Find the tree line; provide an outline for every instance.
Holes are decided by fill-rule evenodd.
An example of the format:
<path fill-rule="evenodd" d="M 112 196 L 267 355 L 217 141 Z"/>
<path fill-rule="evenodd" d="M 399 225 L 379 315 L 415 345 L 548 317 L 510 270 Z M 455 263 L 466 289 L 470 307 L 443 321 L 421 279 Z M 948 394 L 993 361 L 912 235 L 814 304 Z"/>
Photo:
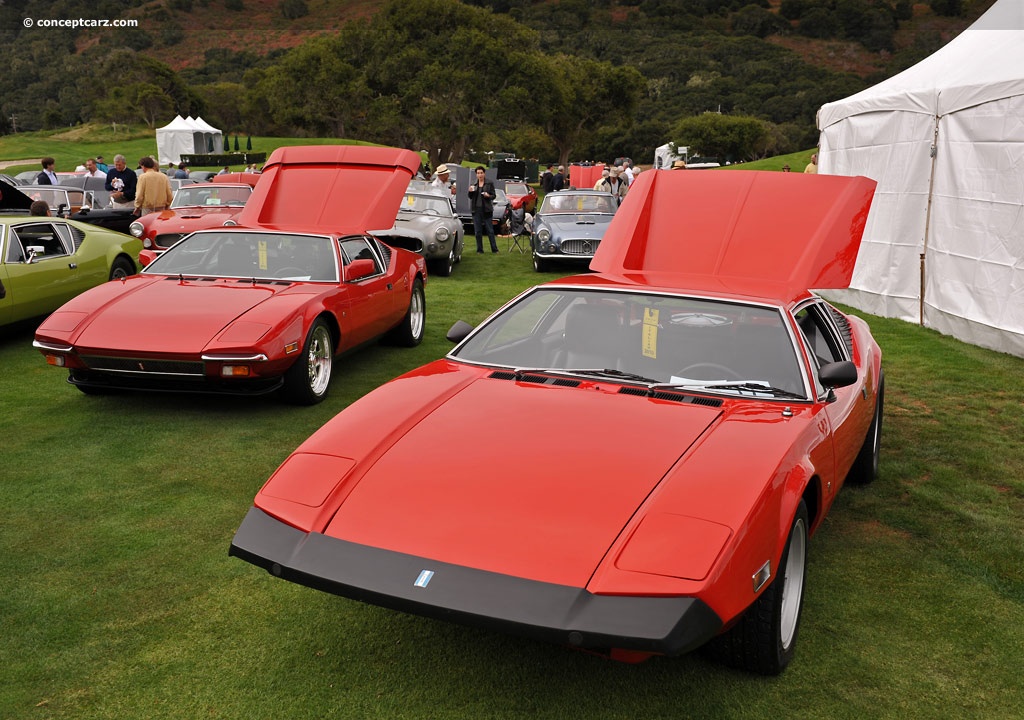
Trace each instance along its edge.
<path fill-rule="evenodd" d="M 390 0 L 368 19 L 349 22 L 337 33 L 312 37 L 290 50 L 264 53 L 226 48 L 209 49 L 201 65 L 177 72 L 148 53 L 154 46 L 178 42 L 194 0 L 167 0 L 144 30 L 123 30 L 84 50 L 75 44 L 82 35 L 51 28 L 33 33 L 12 20 L 33 12 L 38 1 L 10 0 L 0 7 L 0 59 L 10 70 L 0 76 L 0 132 L 70 125 L 87 121 L 164 123 L 176 114 L 201 116 L 230 133 L 344 137 L 425 150 L 434 164 L 492 150 L 562 162 L 629 155 L 644 162 L 658 145 L 671 140 L 728 159 L 749 159 L 811 147 L 818 140 L 813 117 L 821 104 L 850 94 L 877 80 L 819 68 L 763 37 L 789 33 L 850 39 L 870 49 L 887 45 L 880 28 L 895 29 L 909 11 L 906 0 L 783 0 L 774 13 L 766 0 L 560 0 L 556 3 L 525 0 Z M 893 58 L 894 70 L 936 50 L 942 39 L 933 36 Z M 141 0 L 99 0 L 87 15 L 123 16 L 125 7 Z M 282 23 L 310 12 L 303 0 L 282 0 L 279 9 Z M 963 13 L 963 1 L 931 0 L 943 13 Z M 230 0 L 243 12 L 245 0 Z M 64 0 L 73 13 L 77 0 Z"/>

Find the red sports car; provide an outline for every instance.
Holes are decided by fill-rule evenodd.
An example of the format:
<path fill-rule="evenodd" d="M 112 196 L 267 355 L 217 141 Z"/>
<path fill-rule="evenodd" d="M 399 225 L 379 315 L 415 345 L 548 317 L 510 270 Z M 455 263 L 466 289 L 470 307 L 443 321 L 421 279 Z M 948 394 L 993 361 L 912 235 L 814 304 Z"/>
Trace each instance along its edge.
<path fill-rule="evenodd" d="M 186 235 L 197 230 L 235 225 L 239 215 L 252 194 L 252 186 L 245 184 L 232 184 L 194 183 L 181 186 L 174 194 L 170 207 L 166 210 L 145 215 L 131 223 L 129 230 L 130 234 L 141 239 L 145 248 L 162 252 Z"/>
<path fill-rule="evenodd" d="M 390 382 L 350 406 L 303 443 L 267 481 L 235 536 L 229 552 L 295 583 L 408 612 L 510 631 L 633 660 L 652 653 L 676 655 L 710 642 L 720 658 L 756 673 L 778 674 L 793 656 L 802 608 L 810 537 L 820 526 L 845 481 L 867 484 L 878 472 L 884 388 L 880 351 L 864 321 L 843 313 L 809 290 L 848 286 L 875 183 L 869 179 L 748 172 L 708 173 L 643 172 L 610 226 L 587 274 L 547 283 L 519 295 L 475 329 L 458 323 L 448 336 L 459 344 L 448 356 Z M 472 438 L 456 453 L 437 453 L 437 438 L 452 428 L 474 428 Z"/>
<path fill-rule="evenodd" d="M 57 310 L 38 328 L 34 343 L 50 364 L 69 369 L 69 381 L 88 394 L 114 388 L 259 394 L 281 389 L 289 401 L 307 405 L 321 401 L 328 391 L 334 356 L 384 334 L 398 344 L 413 346 L 423 339 L 425 263 L 420 255 L 386 246 L 365 229 L 391 225 L 419 158 L 414 152 L 390 148 L 317 146 L 279 149 L 269 158 L 263 178 L 240 217 L 241 227 L 194 232 L 158 257 L 144 249 L 142 258 L 151 262 L 139 275 L 83 293 Z"/>

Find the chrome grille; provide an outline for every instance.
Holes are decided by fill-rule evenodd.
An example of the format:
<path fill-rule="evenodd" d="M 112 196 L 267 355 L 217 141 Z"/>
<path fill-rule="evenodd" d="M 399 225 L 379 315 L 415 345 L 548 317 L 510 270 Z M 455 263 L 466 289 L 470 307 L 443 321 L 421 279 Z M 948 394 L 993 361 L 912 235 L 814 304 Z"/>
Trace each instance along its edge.
<path fill-rule="evenodd" d="M 82 361 L 91 369 L 108 372 L 154 375 L 168 375 L 204 377 L 204 363 L 200 361 L 180 361 L 139 358 L 118 358 L 94 356 L 81 356 Z"/>
<path fill-rule="evenodd" d="M 596 251 L 600 242 L 600 239 L 569 239 L 561 241 L 561 252 L 566 255 L 587 256 L 592 256 Z"/>

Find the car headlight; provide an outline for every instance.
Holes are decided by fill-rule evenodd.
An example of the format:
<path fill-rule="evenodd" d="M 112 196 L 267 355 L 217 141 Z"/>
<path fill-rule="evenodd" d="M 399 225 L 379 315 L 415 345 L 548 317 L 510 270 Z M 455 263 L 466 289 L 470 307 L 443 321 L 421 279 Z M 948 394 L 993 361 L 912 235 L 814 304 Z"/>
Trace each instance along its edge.
<path fill-rule="evenodd" d="M 549 230 L 543 227 L 537 234 L 538 239 L 542 242 L 546 242 L 550 240 L 551 234 Z"/>
<path fill-rule="evenodd" d="M 130 234 L 135 237 L 142 237 L 144 230 L 144 226 L 139 221 L 135 221 L 130 224 L 129 229 Z"/>
<path fill-rule="evenodd" d="M 445 242 L 450 238 L 451 234 L 450 230 L 446 227 L 440 225 L 435 231 L 435 239 L 439 242 Z"/>

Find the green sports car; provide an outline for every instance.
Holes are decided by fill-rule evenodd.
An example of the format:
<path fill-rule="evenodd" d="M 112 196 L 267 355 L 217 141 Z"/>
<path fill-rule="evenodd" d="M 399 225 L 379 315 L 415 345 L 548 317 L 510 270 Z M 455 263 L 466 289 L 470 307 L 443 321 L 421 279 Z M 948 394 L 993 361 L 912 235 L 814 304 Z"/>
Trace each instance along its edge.
<path fill-rule="evenodd" d="M 17 195 L 26 196 L 12 186 L 4 184 L 0 189 L 0 326 L 21 320 L 48 314 L 83 291 L 107 281 L 135 274 L 139 266 L 138 258 L 142 245 L 140 240 L 124 234 L 61 218 L 26 215 Z"/>

